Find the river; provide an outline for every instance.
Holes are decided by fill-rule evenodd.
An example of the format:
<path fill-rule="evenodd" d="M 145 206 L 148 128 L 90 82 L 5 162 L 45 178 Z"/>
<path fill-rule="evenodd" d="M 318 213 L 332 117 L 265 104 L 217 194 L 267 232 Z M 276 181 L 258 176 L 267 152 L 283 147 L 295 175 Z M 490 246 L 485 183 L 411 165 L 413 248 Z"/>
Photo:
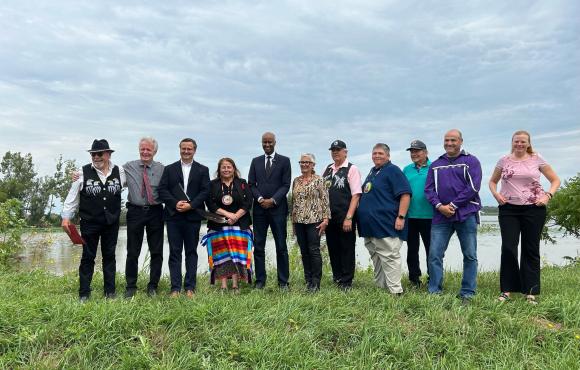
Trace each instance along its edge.
<path fill-rule="evenodd" d="M 19 255 L 17 261 L 18 269 L 26 271 L 37 269 L 43 269 L 57 275 L 77 270 L 80 259 L 82 248 L 71 244 L 64 231 L 47 233 L 25 234 L 23 238 L 26 246 Z M 482 221 L 485 231 L 478 233 L 478 258 L 480 271 L 498 271 L 500 263 L 500 250 L 501 242 L 496 216 L 483 216 Z M 561 232 L 554 232 L 557 244 L 541 243 L 542 264 L 562 265 L 566 264 L 565 256 L 574 257 L 580 255 L 580 239 L 570 236 L 563 236 Z M 462 255 L 457 237 L 453 235 L 445 257 L 445 269 L 457 271 L 462 269 Z M 124 272 L 126 256 L 126 229 L 121 227 L 116 253 L 117 271 Z M 366 249 L 362 238 L 358 238 L 356 248 L 357 265 L 362 268 L 368 267 L 371 263 L 369 255 Z M 198 246 L 198 274 L 206 273 L 208 268 L 206 251 L 204 247 Z M 268 237 L 266 249 L 267 261 L 271 266 L 275 266 L 275 251 L 273 239 Z M 145 241 L 139 262 L 140 267 L 147 270 L 149 256 L 147 250 L 147 245 Z M 163 274 L 168 275 L 167 261 L 169 252 L 167 239 L 165 240 Z M 425 254 L 422 248 L 420 252 L 421 269 L 425 272 L 426 268 Z M 406 243 L 401 250 L 403 265 L 403 269 L 406 273 Z M 294 247 L 295 241 L 290 234 L 287 242 L 290 247 Z M 96 266 L 100 270 L 101 262 L 98 256 Z M 207 231 L 202 226 L 202 235 Z M 325 250 L 323 254 L 328 255 Z"/>

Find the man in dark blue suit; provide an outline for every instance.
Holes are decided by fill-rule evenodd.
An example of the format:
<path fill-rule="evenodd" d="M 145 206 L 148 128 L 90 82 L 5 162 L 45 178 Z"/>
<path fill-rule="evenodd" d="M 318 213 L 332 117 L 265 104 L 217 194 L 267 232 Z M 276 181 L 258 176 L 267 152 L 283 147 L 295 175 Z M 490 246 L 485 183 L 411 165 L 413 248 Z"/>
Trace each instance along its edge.
<path fill-rule="evenodd" d="M 182 251 L 185 250 L 185 261 L 186 273 L 183 284 L 187 297 L 192 298 L 196 289 L 197 253 L 197 248 L 202 217 L 196 210 L 204 210 L 204 202 L 209 192 L 209 173 L 208 168 L 193 160 L 197 145 L 193 139 L 185 138 L 179 143 L 181 159 L 165 167 L 158 189 L 159 198 L 165 203 L 164 215 L 166 222 L 168 239 L 170 248 L 169 265 L 171 285 L 170 297 L 178 297 L 182 288 Z"/>
<path fill-rule="evenodd" d="M 268 226 L 272 231 L 276 248 L 278 280 L 279 287 L 284 290 L 289 289 L 289 264 L 286 240 L 287 234 L 287 223 L 288 205 L 286 196 L 290 188 L 291 182 L 291 167 L 289 158 L 274 152 L 276 142 L 275 135 L 269 131 L 262 135 L 262 146 L 265 154 L 253 159 L 249 170 L 248 181 L 254 197 L 253 213 L 254 235 L 254 255 L 256 280 L 255 287 L 262 290 L 266 283 L 265 248 Z"/>

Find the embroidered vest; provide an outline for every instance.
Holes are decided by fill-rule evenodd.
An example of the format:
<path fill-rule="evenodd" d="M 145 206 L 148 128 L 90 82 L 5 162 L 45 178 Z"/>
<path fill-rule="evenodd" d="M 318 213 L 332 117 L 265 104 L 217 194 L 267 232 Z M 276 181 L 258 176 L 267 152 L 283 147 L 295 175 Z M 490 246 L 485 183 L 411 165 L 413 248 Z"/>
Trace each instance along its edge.
<path fill-rule="evenodd" d="M 119 168 L 115 166 L 104 184 L 102 184 L 96 170 L 89 164 L 82 167 L 84 180 L 83 188 L 80 193 L 79 213 L 81 220 L 110 225 L 116 223 L 119 219 L 121 208 L 121 198 L 122 186 L 120 177 Z"/>
<path fill-rule="evenodd" d="M 348 180 L 348 174 L 352 164 L 349 162 L 347 167 L 342 167 L 333 175 L 332 165 L 328 166 L 323 174 L 324 183 L 329 192 L 329 198 L 332 222 L 338 223 L 342 224 L 347 214 L 351 199 L 352 198 L 351 191 Z"/>

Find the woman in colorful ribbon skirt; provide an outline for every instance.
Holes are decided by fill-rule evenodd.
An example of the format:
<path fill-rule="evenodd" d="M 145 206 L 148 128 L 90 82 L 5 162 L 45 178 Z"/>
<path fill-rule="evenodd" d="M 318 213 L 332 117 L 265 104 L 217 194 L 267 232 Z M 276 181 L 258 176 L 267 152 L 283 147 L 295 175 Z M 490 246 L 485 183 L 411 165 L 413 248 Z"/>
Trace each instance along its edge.
<path fill-rule="evenodd" d="M 294 179 L 292 190 L 292 205 L 291 212 L 294 231 L 301 251 L 306 288 L 310 292 L 317 292 L 320 288 L 320 282 L 322 274 L 322 262 L 320 250 L 320 239 L 328 224 L 330 213 L 328 191 L 324 184 L 324 179 L 314 173 L 315 155 L 308 153 L 302 154 L 299 162 L 301 175 Z"/>
<path fill-rule="evenodd" d="M 253 197 L 246 180 L 242 179 L 233 159 L 229 158 L 223 158 L 219 160 L 215 179 L 210 182 L 210 193 L 206 204 L 209 212 L 214 214 L 208 216 L 208 234 L 203 237 L 202 244 L 207 246 L 209 267 L 211 274 L 211 285 L 218 279 L 221 283 L 221 291 L 225 292 L 228 288 L 228 279 L 232 282 L 231 286 L 234 293 L 239 294 L 239 281 L 243 279 L 250 283 L 251 281 L 252 232 L 250 228 L 251 223 L 250 210 L 252 205 Z"/>

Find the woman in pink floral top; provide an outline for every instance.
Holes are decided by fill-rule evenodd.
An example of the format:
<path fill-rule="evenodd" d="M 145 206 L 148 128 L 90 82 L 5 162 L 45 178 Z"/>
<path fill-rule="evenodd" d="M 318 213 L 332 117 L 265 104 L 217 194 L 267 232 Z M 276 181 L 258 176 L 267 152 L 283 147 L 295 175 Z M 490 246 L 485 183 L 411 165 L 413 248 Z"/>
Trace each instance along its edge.
<path fill-rule="evenodd" d="M 516 131 L 512 137 L 512 148 L 511 153 L 501 158 L 498 162 L 489 183 L 489 187 L 499 206 L 499 222 L 502 240 L 500 274 L 500 284 L 501 294 L 498 300 L 505 301 L 510 300 L 510 294 L 514 292 L 520 292 L 525 295 L 528 302 L 536 304 L 535 296 L 540 293 L 540 253 L 539 249 L 541 233 L 546 219 L 546 205 L 560 186 L 560 180 L 549 164 L 537 153 L 532 150 L 530 134 L 525 131 Z M 545 176 L 550 183 L 549 191 L 544 191 L 540 182 L 540 175 Z M 521 261 L 518 265 L 518 245 L 521 234 Z M 501 179 L 501 190 L 497 192 L 497 184 Z"/>

